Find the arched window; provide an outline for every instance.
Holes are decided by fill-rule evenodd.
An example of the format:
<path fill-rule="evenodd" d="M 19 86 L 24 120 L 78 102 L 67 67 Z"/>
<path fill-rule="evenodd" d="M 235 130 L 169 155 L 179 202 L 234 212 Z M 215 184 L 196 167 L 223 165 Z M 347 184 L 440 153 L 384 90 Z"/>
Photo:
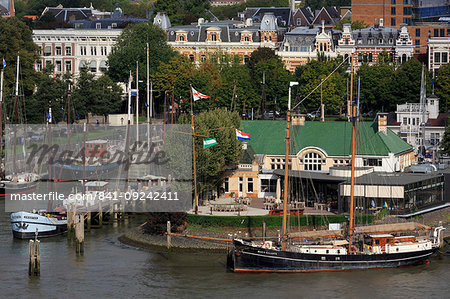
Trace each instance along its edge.
<path fill-rule="evenodd" d="M 207 61 L 206 60 L 206 55 L 201 55 L 201 62 Z"/>
<path fill-rule="evenodd" d="M 94 60 L 90 62 L 90 66 L 89 69 L 90 67 L 90 72 L 94 72 L 93 73 L 97 72 L 97 62 Z"/>
<path fill-rule="evenodd" d="M 179 41 L 185 41 L 185 39 L 183 35 L 179 36 Z"/>
<path fill-rule="evenodd" d="M 319 153 L 315 152 L 311 152 L 307 154 L 306 154 L 304 158 L 304 164 L 305 170 L 313 170 L 317 171 L 318 170 L 323 170 L 321 169 L 322 161 L 322 157 Z"/>
<path fill-rule="evenodd" d="M 107 69 L 107 62 L 105 61 L 101 61 L 99 66 L 100 70 L 100 71 L 105 72 Z"/>
<path fill-rule="evenodd" d="M 213 41 L 217 41 L 217 37 L 216 34 L 212 34 L 211 36 L 211 40 Z"/>
<path fill-rule="evenodd" d="M 194 62 L 194 56 L 195 55 L 191 54 L 190 53 L 189 58 L 191 61 L 192 62 Z"/>
<path fill-rule="evenodd" d="M 249 56 L 248 55 L 244 55 L 244 64 L 247 64 L 249 60 Z"/>
<path fill-rule="evenodd" d="M 373 54 L 371 53 L 369 53 L 369 62 L 373 62 Z"/>
<path fill-rule="evenodd" d="M 249 41 L 249 37 L 247 36 L 245 36 L 244 39 L 244 41 L 248 42 Z"/>
<path fill-rule="evenodd" d="M 404 54 L 402 56 L 402 63 L 406 62 L 407 60 L 407 56 L 408 55 Z"/>

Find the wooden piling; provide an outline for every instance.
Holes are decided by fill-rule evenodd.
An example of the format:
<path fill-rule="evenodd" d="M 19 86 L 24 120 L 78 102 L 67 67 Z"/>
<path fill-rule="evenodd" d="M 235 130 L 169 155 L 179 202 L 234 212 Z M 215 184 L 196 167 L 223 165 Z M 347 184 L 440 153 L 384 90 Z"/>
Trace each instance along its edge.
<path fill-rule="evenodd" d="M 84 254 L 84 220 L 82 215 L 76 215 L 75 220 L 75 245 L 76 253 L 82 255 Z"/>
<path fill-rule="evenodd" d="M 103 223 L 103 214 L 101 201 L 99 201 L 98 206 L 99 204 L 98 211 L 98 223 L 99 227 L 102 227 Z"/>
<path fill-rule="evenodd" d="M 87 212 L 86 217 L 86 230 L 89 231 L 91 230 L 91 212 Z"/>
<path fill-rule="evenodd" d="M 40 274 L 40 241 L 38 240 L 30 240 L 29 243 L 29 276 L 39 276 Z"/>
<path fill-rule="evenodd" d="M 170 221 L 167 221 L 167 248 L 170 249 L 171 245 L 171 225 Z"/>
<path fill-rule="evenodd" d="M 75 206 L 71 204 L 68 206 L 67 217 L 67 236 L 69 240 L 73 239 L 74 235 L 74 225 L 75 217 Z"/>

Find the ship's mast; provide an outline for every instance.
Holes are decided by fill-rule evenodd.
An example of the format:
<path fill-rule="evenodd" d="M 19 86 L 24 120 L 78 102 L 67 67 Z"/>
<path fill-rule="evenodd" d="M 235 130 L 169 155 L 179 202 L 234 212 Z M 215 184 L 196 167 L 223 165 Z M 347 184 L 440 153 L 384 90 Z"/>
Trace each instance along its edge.
<path fill-rule="evenodd" d="M 355 157 L 356 153 L 355 149 L 356 121 L 356 106 L 353 100 L 353 60 L 352 58 L 351 63 L 350 97 L 351 106 L 352 134 L 352 147 L 351 170 L 351 187 L 350 206 L 349 211 L 350 215 L 349 220 L 349 243 L 348 252 L 351 253 L 352 243 L 353 228 L 353 224 L 354 212 L 353 214 L 354 206 L 354 196 L 355 174 Z"/>
<path fill-rule="evenodd" d="M 192 137 L 193 157 L 193 162 L 194 182 L 194 210 L 195 214 L 198 214 L 198 200 L 197 187 L 196 166 L 195 144 L 195 134 L 194 121 L 193 106 L 193 102 L 192 85 L 190 85 L 190 96 L 191 116 Z"/>
<path fill-rule="evenodd" d="M 1 70 L 0 85 L 0 136 L 3 136 L 2 131 L 2 115 L 3 97 L 3 90 L 4 72 L 5 64 L 4 62 Z M 0 154 L 1 155 L 3 148 L 3 142 L 0 142 Z M 4 174 L 3 176 L 4 171 L 3 170 L 0 174 L 0 178 L 3 178 Z M 0 164 L 2 164 L 3 160 L 0 156 Z M 4 170 L 4 165 L 3 168 Z"/>
<path fill-rule="evenodd" d="M 283 211 L 282 234 L 282 250 L 286 250 L 287 244 L 287 205 L 288 185 L 288 181 L 289 159 L 289 153 L 290 131 L 290 127 L 291 117 L 290 113 L 291 107 L 291 89 L 293 85 L 298 85 L 298 82 L 290 82 L 289 87 L 288 107 L 287 114 L 287 121 L 286 138 L 285 142 L 286 146 L 285 151 L 285 163 L 284 168 L 285 172 L 284 177 L 284 186 L 283 207 Z"/>
<path fill-rule="evenodd" d="M 18 104 L 19 90 L 18 92 L 19 86 L 19 71 L 20 59 L 18 55 L 17 57 L 17 66 L 16 81 L 15 100 L 15 118 L 14 133 L 13 152 L 13 173 L 17 175 L 16 155 L 17 131 L 16 133 L 17 128 L 18 118 Z"/>

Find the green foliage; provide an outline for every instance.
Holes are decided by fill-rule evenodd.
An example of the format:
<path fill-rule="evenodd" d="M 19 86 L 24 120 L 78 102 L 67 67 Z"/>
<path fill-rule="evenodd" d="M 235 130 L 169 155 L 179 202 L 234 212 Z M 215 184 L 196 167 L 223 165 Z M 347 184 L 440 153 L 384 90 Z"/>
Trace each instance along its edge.
<path fill-rule="evenodd" d="M 129 71 L 136 70 L 136 62 L 139 62 L 140 71 L 139 78 L 145 81 L 146 77 L 146 44 L 149 44 L 149 61 L 150 74 L 154 74 L 160 62 L 167 62 L 176 54 L 166 42 L 166 35 L 162 29 L 150 23 L 143 23 L 135 25 L 130 25 L 126 27 L 118 38 L 114 50 L 108 55 L 108 63 L 109 65 L 108 74 L 114 81 L 127 82 L 129 77 Z"/>
<path fill-rule="evenodd" d="M 27 26 L 16 17 L 6 19 L 0 18 L 0 58 L 4 58 L 7 64 L 4 70 L 4 85 L 3 89 L 4 109 L 8 112 L 4 113 L 9 116 L 13 109 L 15 98 L 7 96 L 14 93 L 16 77 L 17 56 L 20 55 L 20 69 L 19 73 L 20 79 L 19 85 L 20 95 L 29 96 L 32 94 L 35 87 L 36 73 L 33 67 L 34 63 L 38 58 L 38 48 L 32 40 L 32 32 Z"/>
<path fill-rule="evenodd" d="M 186 222 L 186 213 L 164 213 L 160 212 L 158 213 L 148 213 L 147 221 L 142 227 L 143 231 L 148 234 L 163 235 L 167 230 L 167 221 L 171 221 L 171 232 L 183 232 Z"/>
<path fill-rule="evenodd" d="M 394 106 L 395 99 L 392 98 L 392 88 L 394 77 L 394 66 L 387 64 L 381 64 L 370 66 L 364 63 L 360 68 L 357 74 L 361 77 L 360 96 L 360 106 L 362 111 L 379 110 L 383 109 L 383 107 L 388 110 L 388 107 Z"/>
<path fill-rule="evenodd" d="M 202 18 L 209 19 L 210 15 L 206 12 L 210 7 L 210 2 L 207 0 L 185 0 L 181 1 L 175 0 L 157 0 L 155 3 L 155 12 L 166 12 L 171 20 L 172 25 L 176 26 L 179 25 L 186 25 L 196 21 L 198 18 Z"/>
<path fill-rule="evenodd" d="M 220 20 L 227 19 L 231 19 L 236 17 L 238 12 L 243 11 L 248 7 L 285 7 L 289 6 L 288 0 L 248 0 L 243 3 L 235 5 L 211 7 L 211 12 Z"/>
<path fill-rule="evenodd" d="M 53 65 L 47 65 L 42 72 L 38 73 L 37 89 L 31 98 L 32 99 L 27 101 L 27 122 L 32 123 L 41 124 L 47 121 L 46 114 L 51 106 L 52 110 L 52 119 L 53 123 L 57 123 L 66 119 L 65 111 L 67 111 L 67 105 L 68 83 L 66 79 L 60 76 L 54 77 L 50 75 L 54 69 Z"/>
<path fill-rule="evenodd" d="M 81 116 L 79 117 L 86 117 L 89 112 L 99 115 L 106 115 L 112 113 L 118 112 L 121 104 L 121 95 L 122 91 L 120 87 L 115 83 L 105 74 L 97 79 L 95 79 L 93 74 L 88 72 L 86 68 L 85 68 L 80 71 L 80 75 L 72 94 L 72 102 L 73 110 Z"/>
<path fill-rule="evenodd" d="M 447 120 L 447 126 L 442 140 L 439 145 L 441 154 L 445 154 L 450 155 L 450 126 L 448 125 L 450 122 L 450 116 Z"/>
<path fill-rule="evenodd" d="M 220 186 L 225 166 L 231 165 L 237 161 L 242 154 L 242 146 L 241 142 L 236 140 L 235 129 L 240 127 L 240 120 L 239 116 L 236 112 L 232 113 L 222 109 L 215 109 L 205 112 L 203 112 L 195 116 L 194 121 L 195 131 L 197 134 L 204 135 L 217 140 L 218 144 L 207 149 L 203 149 L 203 137 L 199 136 L 195 137 L 196 166 L 197 172 L 197 180 L 199 187 L 199 193 L 216 188 Z M 190 124 L 191 120 L 190 115 L 184 114 L 179 119 L 179 124 Z M 198 102 L 208 102 L 208 99 L 195 102 L 196 107 Z"/>
<path fill-rule="evenodd" d="M 343 25 L 347 23 L 351 23 L 351 26 L 352 30 L 361 29 L 371 27 L 367 24 L 363 22 L 365 21 L 360 21 L 360 20 L 352 22 L 350 20 L 346 19 L 342 19 L 338 21 L 335 26 L 334 29 L 339 30 L 343 30 Z"/>
<path fill-rule="evenodd" d="M 262 227 L 262 223 L 266 222 L 267 227 L 272 228 L 278 228 L 282 226 L 282 220 L 283 216 L 267 216 L 269 215 L 261 216 L 212 216 L 188 214 L 186 218 L 188 225 L 197 225 L 203 227 L 224 227 L 247 228 L 255 228 Z M 319 215 L 304 215 L 300 216 L 289 216 L 289 226 L 307 226 L 315 227 L 327 225 L 330 223 L 343 223 L 348 221 L 345 215 L 329 215 L 325 216 Z M 373 223 L 374 215 L 355 215 L 355 224 Z"/>
<path fill-rule="evenodd" d="M 316 10 L 323 8 L 321 7 L 330 6 L 351 6 L 351 0 L 307 0 L 304 2 L 304 6 L 306 7 L 310 7 L 313 11 Z"/>
<path fill-rule="evenodd" d="M 440 100 L 440 110 L 443 111 L 448 111 L 450 107 L 449 108 L 450 92 L 450 64 L 445 64 L 440 67 L 437 72 L 437 75 L 435 80 L 436 84 L 436 88 L 435 90 L 436 96 L 438 96 Z"/>
<path fill-rule="evenodd" d="M 342 57 L 337 59 L 323 61 L 311 60 L 306 65 L 298 66 L 295 71 L 295 78 L 299 83 L 297 98 L 300 100 L 306 96 L 320 84 L 321 80 L 325 79 L 342 61 Z M 333 113 L 346 102 L 346 81 L 347 75 L 345 72 L 348 66 L 345 62 L 328 80 L 324 82 L 322 87 L 323 93 L 323 101 L 326 111 Z M 302 107 L 306 107 L 308 109 L 318 109 L 320 106 L 320 86 L 314 93 L 310 95 L 309 99 L 304 102 Z M 295 99 L 292 105 L 295 106 Z"/>
<path fill-rule="evenodd" d="M 361 66 L 357 74 L 361 77 L 361 91 L 360 102 L 362 111 L 376 110 L 379 111 L 391 111 L 395 109 L 397 104 L 409 102 L 419 102 L 422 67 L 421 63 L 417 59 L 412 58 L 395 69 L 397 64 L 391 64 L 389 55 L 382 53 L 382 60 L 376 65 L 371 66 L 364 64 Z M 428 93 L 430 93 L 431 80 L 427 71 L 425 70 L 427 78 Z"/>
<path fill-rule="evenodd" d="M 266 96 L 266 110 L 274 110 L 281 109 L 285 110 L 287 107 L 287 97 L 289 82 L 293 80 L 292 74 L 286 69 L 284 64 L 271 48 L 259 48 L 253 52 L 249 60 L 248 66 L 251 72 L 253 84 L 257 90 L 263 90 L 263 76 L 265 79 L 264 91 Z"/>

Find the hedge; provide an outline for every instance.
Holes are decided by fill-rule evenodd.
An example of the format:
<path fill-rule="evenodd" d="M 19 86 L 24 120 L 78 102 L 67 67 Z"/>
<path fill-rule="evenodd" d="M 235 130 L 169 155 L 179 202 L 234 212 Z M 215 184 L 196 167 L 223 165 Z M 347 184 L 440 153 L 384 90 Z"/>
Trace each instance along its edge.
<path fill-rule="evenodd" d="M 277 228 L 282 226 L 282 216 L 270 216 L 266 215 L 262 216 L 213 216 L 188 214 L 186 218 L 189 225 L 198 225 L 202 227 L 224 227 L 247 228 L 253 228 L 262 227 L 262 223 L 265 222 L 268 228 Z M 289 226 L 309 226 L 314 227 L 326 225 L 330 223 L 339 223 L 348 222 L 346 215 L 303 215 L 299 216 L 288 216 Z M 355 223 L 372 223 L 374 219 L 374 215 L 357 215 L 355 219 Z"/>

